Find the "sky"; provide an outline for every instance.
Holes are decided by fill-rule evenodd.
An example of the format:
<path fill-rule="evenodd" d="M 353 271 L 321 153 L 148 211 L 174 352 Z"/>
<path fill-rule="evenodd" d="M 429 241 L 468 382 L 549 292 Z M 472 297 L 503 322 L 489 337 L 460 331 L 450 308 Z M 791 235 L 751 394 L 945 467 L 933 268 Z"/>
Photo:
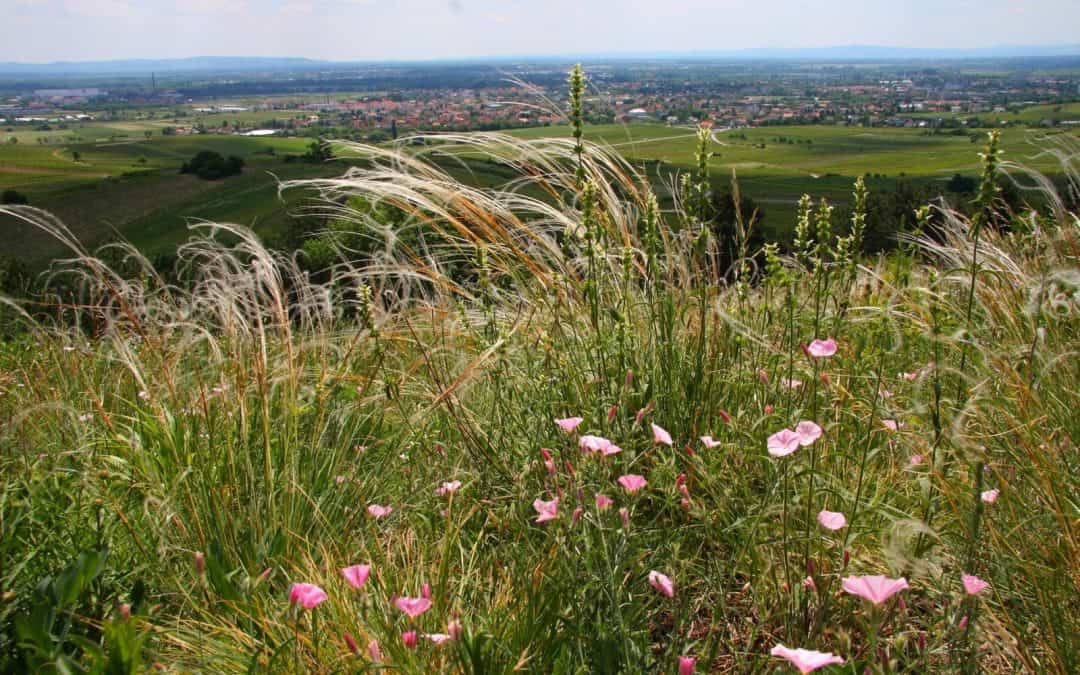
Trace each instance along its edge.
<path fill-rule="evenodd" d="M 202 56 L 291 56 L 333 60 L 403 60 L 563 54 L 722 51 L 747 48 L 806 47 L 864 45 L 940 48 L 986 47 L 1004 45 L 1059 45 L 1080 43 L 1080 0 L 1067 0 L 627 0 L 0 0 L 0 61 L 32 62 Z"/>

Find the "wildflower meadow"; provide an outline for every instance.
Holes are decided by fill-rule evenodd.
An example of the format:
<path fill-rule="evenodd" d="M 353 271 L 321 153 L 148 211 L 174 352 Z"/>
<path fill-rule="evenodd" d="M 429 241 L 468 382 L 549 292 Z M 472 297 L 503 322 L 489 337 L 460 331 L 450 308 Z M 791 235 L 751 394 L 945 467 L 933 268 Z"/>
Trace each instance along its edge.
<path fill-rule="evenodd" d="M 672 180 L 663 196 L 644 168 L 591 141 L 581 113 L 585 74 L 570 77 L 569 139 L 519 139 L 496 133 L 445 135 L 428 144 L 339 145 L 356 163 L 341 177 L 283 184 L 280 189 L 317 191 L 311 206 L 344 224 L 334 267 L 314 276 L 240 226 L 202 222 L 179 252 L 176 277 L 165 279 L 132 247 L 89 252 L 51 215 L 26 205 L 0 208 L 64 241 L 71 257 L 53 266 L 38 297 L 4 302 L 4 318 L 20 327 L 0 349 L 1 660 L 7 672 L 572 673 L 772 673 L 1077 672 L 1080 668 L 1080 452 L 1080 221 L 1056 187 L 1000 152 L 996 133 L 985 140 L 982 185 L 971 217 L 928 203 L 890 254 L 864 254 L 867 188 L 854 182 L 851 218 L 839 219 L 826 201 L 803 197 L 792 241 L 750 248 L 755 214 L 740 214 L 731 240 L 719 240 L 700 220 L 712 186 L 738 177 L 709 175 L 713 136 L 701 129 L 698 169 Z M 517 178 L 498 189 L 471 187 L 433 162 L 459 152 L 512 168 Z M 1039 204 L 1019 213 L 1002 207 L 996 181 L 1007 173 Z M 1054 146 L 1071 191 L 1079 189 L 1074 149 Z"/>

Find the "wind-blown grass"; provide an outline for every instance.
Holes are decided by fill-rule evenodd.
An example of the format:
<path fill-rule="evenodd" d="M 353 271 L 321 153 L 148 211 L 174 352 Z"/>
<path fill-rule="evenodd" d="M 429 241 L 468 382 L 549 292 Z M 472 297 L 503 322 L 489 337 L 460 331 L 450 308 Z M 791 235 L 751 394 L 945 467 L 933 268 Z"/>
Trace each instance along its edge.
<path fill-rule="evenodd" d="M 440 136 L 440 142 L 512 167 L 521 177 L 501 190 L 470 188 L 420 153 L 354 145 L 343 148 L 369 159 L 340 178 L 284 185 L 321 190 L 330 214 L 354 219 L 367 253 L 345 251 L 325 282 L 312 282 L 293 258 L 267 250 L 240 226 L 210 225 L 180 250 L 181 284 L 168 286 L 133 249 L 122 274 L 100 262 L 45 213 L 20 206 L 2 209 L 65 240 L 74 257 L 53 272 L 67 294 L 27 305 L 27 332 L 0 355 L 4 604 L 0 606 L 8 668 L 35 668 L 68 660 L 102 672 L 110 661 L 129 671 L 151 664 L 180 672 L 353 672 L 387 667 L 407 672 L 674 672 L 681 656 L 694 656 L 700 671 L 757 672 L 784 666 L 770 651 L 778 644 L 833 653 L 844 660 L 838 671 L 1074 672 L 1078 665 L 1077 467 L 1078 220 L 1075 214 L 997 215 L 983 226 L 974 263 L 971 224 L 951 212 L 892 257 L 856 262 L 829 233 L 827 207 L 798 257 L 780 258 L 773 249 L 752 283 L 726 284 L 715 265 L 717 245 L 690 213 L 658 215 L 646 178 L 615 153 L 586 143 L 579 159 L 573 140 L 484 135 Z M 842 590 L 842 578 L 877 574 L 906 579 L 910 587 L 877 607 Z M 824 433 L 783 456 L 770 455 L 771 435 L 812 420 Z M 402 225 L 390 229 L 343 198 L 353 196 L 400 211 Z M 288 602 L 297 582 L 320 585 L 329 599 L 309 610 Z M 412 619 L 395 607 L 394 598 L 421 596 L 427 585 L 433 607 Z M 621 452 L 582 452 L 577 434 L 607 437 Z M 354 589 L 339 570 L 370 563 L 371 577 Z M 839 345 L 834 356 L 812 357 L 803 346 L 830 337 Z M 990 583 L 979 595 L 965 594 L 962 573 Z M 845 514 L 835 531 L 818 522 L 820 510 Z M 616 479 L 640 474 L 648 484 L 631 494 Z M 553 421 L 575 416 L 585 420 L 569 434 Z M 392 506 L 389 516 L 372 517 L 371 504 Z M 462 482 L 451 494 L 435 493 L 448 480 Z M 109 549 L 103 563 L 79 553 Z"/>

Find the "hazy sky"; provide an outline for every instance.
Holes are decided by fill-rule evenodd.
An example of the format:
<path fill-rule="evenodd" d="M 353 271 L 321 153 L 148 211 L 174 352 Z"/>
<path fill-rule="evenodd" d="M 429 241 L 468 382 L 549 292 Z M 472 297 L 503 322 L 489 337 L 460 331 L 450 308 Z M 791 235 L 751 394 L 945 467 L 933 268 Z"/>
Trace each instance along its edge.
<path fill-rule="evenodd" d="M 291 56 L 341 60 L 418 59 L 568 53 L 719 50 L 753 47 L 793 47 L 871 45 L 922 47 L 970 47 L 1009 44 L 1040 45 L 1080 43 L 1080 0 L 1067 0 L 539 0 L 0 0 L 0 61 L 33 61 L 178 57 L 204 55 Z"/>

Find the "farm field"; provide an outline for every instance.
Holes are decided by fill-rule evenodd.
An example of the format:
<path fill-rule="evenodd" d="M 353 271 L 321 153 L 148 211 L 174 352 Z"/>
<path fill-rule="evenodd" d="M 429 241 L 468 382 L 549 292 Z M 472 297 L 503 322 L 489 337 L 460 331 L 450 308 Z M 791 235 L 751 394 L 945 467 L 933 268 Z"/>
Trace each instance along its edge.
<path fill-rule="evenodd" d="M 60 214 L 87 245 L 95 246 L 119 234 L 149 253 L 162 253 L 187 237 L 186 219 L 214 218 L 251 225 L 263 236 L 279 233 L 288 217 L 283 204 L 278 201 L 273 175 L 283 179 L 329 176 L 344 170 L 342 165 L 283 164 L 279 155 L 304 153 L 310 139 L 221 135 L 161 136 L 164 119 L 86 123 L 58 136 L 58 132 L 16 132 L 20 143 L 0 146 L 0 190 L 12 188 L 26 194 L 32 203 Z M 929 135 L 925 130 L 826 126 L 789 126 L 715 131 L 711 167 L 714 183 L 727 183 L 734 170 L 744 194 L 754 199 L 764 213 L 763 229 L 770 238 L 786 239 L 794 222 L 796 202 L 804 192 L 843 205 L 849 201 L 854 177 L 864 175 L 870 190 L 893 190 L 898 179 L 939 192 L 954 173 L 974 175 L 977 170 L 977 148 L 967 136 Z M 646 166 L 663 200 L 672 174 L 694 165 L 695 129 L 640 123 L 589 126 L 586 137 Z M 213 183 L 175 174 L 179 165 L 204 148 L 240 156 L 248 163 L 244 175 Z M 1059 168 L 1052 157 L 1039 155 L 1042 131 L 1011 127 L 1002 131 L 1004 158 L 1053 174 Z M 43 258 L 58 253 L 55 243 L 25 226 L 12 224 L 0 248 L 0 254 Z M 567 128 L 554 126 L 508 131 L 515 138 L 567 137 Z M 488 186 L 501 184 L 500 175 L 474 166 L 473 180 Z M 467 170 L 446 164 L 455 176 L 466 179 Z M 213 124 L 230 114 L 204 116 Z M 1056 131 L 1078 138 L 1079 130 Z M 61 139 L 79 138 L 77 142 L 57 142 Z M 1042 110 L 1024 114 L 1039 116 Z"/>

